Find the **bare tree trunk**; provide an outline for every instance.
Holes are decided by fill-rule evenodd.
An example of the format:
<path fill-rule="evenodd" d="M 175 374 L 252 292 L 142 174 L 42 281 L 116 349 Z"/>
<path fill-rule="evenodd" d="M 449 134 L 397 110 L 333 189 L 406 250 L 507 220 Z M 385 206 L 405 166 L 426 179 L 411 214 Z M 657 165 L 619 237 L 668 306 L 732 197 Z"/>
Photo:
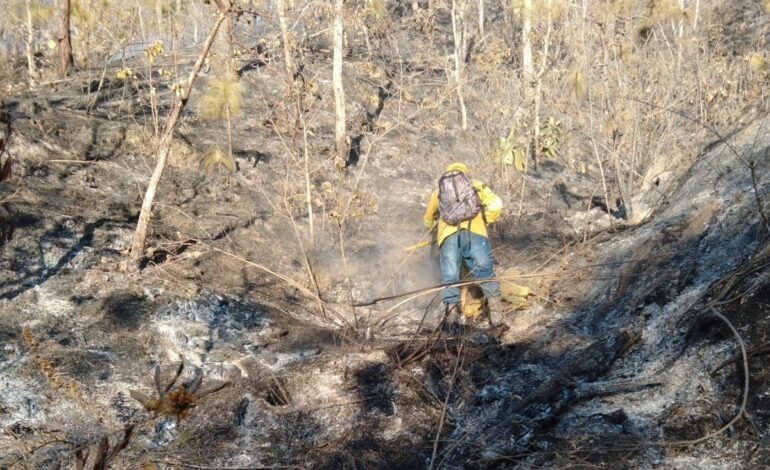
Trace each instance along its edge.
<path fill-rule="evenodd" d="M 335 0 L 335 12 L 333 36 L 333 88 L 335 103 L 335 113 L 336 117 L 335 136 L 337 155 L 343 161 L 347 161 L 346 109 L 345 108 L 345 95 L 342 80 L 343 56 L 343 23 L 342 19 L 343 9 L 343 0 Z"/>
<path fill-rule="evenodd" d="M 234 27 L 232 15 L 228 13 L 224 23 L 226 36 L 227 58 L 225 65 L 225 80 L 228 80 L 232 77 L 237 77 L 237 66 L 233 52 L 234 34 Z M 228 100 L 225 101 L 225 109 L 227 125 L 228 141 L 228 155 L 231 161 L 233 161 L 233 135 L 232 131 L 233 127 L 232 116 Z M 227 0 L 228 6 L 228 11 L 232 9 L 233 0 Z"/>
<path fill-rule="evenodd" d="M 291 52 L 291 39 L 286 18 L 286 5 L 285 0 L 276 0 L 276 6 L 279 22 L 279 24 L 282 36 L 284 57 L 288 83 L 293 82 L 294 78 L 295 69 Z"/>
<path fill-rule="evenodd" d="M 542 96 L 542 79 L 538 76 L 536 83 L 534 94 L 534 107 L 533 138 L 533 160 L 534 168 L 537 169 L 540 162 L 541 153 L 540 132 L 541 121 L 540 116 Z"/>
<path fill-rule="evenodd" d="M 478 20 L 479 40 L 483 39 L 484 33 L 484 0 L 478 0 Z"/>
<path fill-rule="evenodd" d="M 522 77 L 528 85 L 534 76 L 534 68 L 532 50 L 531 32 L 532 24 L 532 0 L 523 0 L 522 5 Z"/>
<path fill-rule="evenodd" d="M 365 42 L 367 49 L 367 56 L 369 61 L 373 61 L 373 52 L 369 35 L 369 30 L 365 23 L 362 26 L 362 30 L 364 34 Z"/>
<path fill-rule="evenodd" d="M 677 72 L 679 72 L 681 66 L 683 54 L 684 33 L 685 13 L 685 0 L 679 0 L 679 13 L 678 30 L 677 34 L 678 38 L 677 45 Z"/>
<path fill-rule="evenodd" d="M 536 97 L 538 93 L 536 83 L 536 77 L 534 67 L 532 48 L 532 0 L 522 0 L 520 4 L 521 6 L 521 15 L 522 31 L 521 35 L 522 53 L 521 51 L 522 62 L 521 77 L 525 95 L 523 101 L 532 113 L 533 108 L 538 108 L 534 110 L 535 114 L 533 121 L 534 131 L 530 133 L 532 137 L 526 153 L 528 167 L 530 157 L 534 159 L 534 165 L 537 166 L 537 158 L 539 135 L 539 104 Z M 516 18 L 513 19 L 515 24 Z"/>
<path fill-rule="evenodd" d="M 548 19 L 547 30 L 543 39 L 543 49 L 540 67 L 535 77 L 535 86 L 533 99 L 534 101 L 534 123 L 533 127 L 534 165 L 536 169 L 539 164 L 541 154 L 540 135 L 540 114 L 542 98 L 542 84 L 543 78 L 547 65 L 550 42 L 550 37 L 552 30 L 552 18 L 551 14 L 552 6 L 552 0 L 547 0 Z"/>
<path fill-rule="evenodd" d="M 156 0 L 155 6 L 156 14 L 156 18 L 159 35 L 162 37 L 164 36 L 164 24 L 162 10 L 161 0 Z"/>
<path fill-rule="evenodd" d="M 460 4 L 458 7 L 458 0 L 452 0 L 452 9 L 451 13 L 454 43 L 454 58 L 455 66 L 454 75 L 461 113 L 461 127 L 463 131 L 467 131 L 467 113 L 462 90 L 462 83 L 464 64 L 463 56 L 465 49 L 465 38 L 464 29 L 465 25 L 464 16 L 464 0 L 459 0 Z"/>
<path fill-rule="evenodd" d="M 613 222 L 610 210 L 609 194 L 606 181 L 602 160 L 594 134 L 595 128 L 591 82 L 591 74 L 588 64 L 588 55 L 585 30 L 588 19 L 588 0 L 582 0 L 581 40 L 583 65 L 586 71 L 587 93 L 589 113 L 589 136 L 591 141 L 593 152 L 599 168 L 603 191 L 605 198 L 607 215 L 610 226 L 613 227 Z"/>
<path fill-rule="evenodd" d="M 237 65 L 234 53 L 234 26 L 233 15 L 228 14 L 224 22 L 225 32 L 225 40 L 227 51 L 227 57 L 225 65 L 225 75 L 237 75 Z M 228 7 L 228 11 L 232 10 L 233 0 L 226 0 Z"/>
<path fill-rule="evenodd" d="M 131 267 L 137 268 L 144 254 L 144 248 L 148 231 L 152 216 L 152 208 L 156 191 L 165 168 L 177 122 L 188 100 L 194 84 L 222 23 L 229 12 L 220 10 L 217 17 L 188 78 L 187 85 L 182 95 L 166 121 L 159 146 L 157 163 L 149 182 L 144 198 L 133 237 L 129 261 Z"/>
<path fill-rule="evenodd" d="M 693 17 L 693 21 L 692 26 L 693 32 L 697 31 L 697 27 L 699 16 L 699 12 L 700 0 L 695 0 L 695 4 Z"/>
<path fill-rule="evenodd" d="M 36 83 L 38 73 L 35 61 L 34 52 L 34 27 L 30 0 L 26 0 L 25 4 L 26 8 L 27 29 L 26 48 L 26 54 L 28 65 L 28 77 L 29 85 L 32 86 Z"/>
<path fill-rule="evenodd" d="M 59 7 L 59 38 L 58 36 L 60 59 L 60 67 L 62 76 L 67 76 L 74 64 L 71 41 L 70 14 L 71 8 L 71 0 L 60 0 Z"/>

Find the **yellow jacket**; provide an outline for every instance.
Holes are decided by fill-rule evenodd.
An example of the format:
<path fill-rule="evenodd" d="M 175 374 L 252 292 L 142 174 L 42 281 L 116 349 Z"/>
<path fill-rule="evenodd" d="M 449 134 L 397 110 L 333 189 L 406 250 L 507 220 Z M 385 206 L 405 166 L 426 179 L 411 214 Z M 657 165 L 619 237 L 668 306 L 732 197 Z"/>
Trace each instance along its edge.
<path fill-rule="evenodd" d="M 437 229 L 438 237 L 437 241 L 440 246 L 447 237 L 461 229 L 467 229 L 474 233 L 487 237 L 486 223 L 491 223 L 498 219 L 503 208 L 502 200 L 487 186 L 477 180 L 473 180 L 472 183 L 480 198 L 484 209 L 472 219 L 453 226 L 446 223 L 443 219 L 439 217 L 439 199 L 438 188 L 432 192 L 427 209 L 424 215 L 424 222 L 427 227 L 432 226 L 435 220 L 438 219 L 438 225 Z"/>

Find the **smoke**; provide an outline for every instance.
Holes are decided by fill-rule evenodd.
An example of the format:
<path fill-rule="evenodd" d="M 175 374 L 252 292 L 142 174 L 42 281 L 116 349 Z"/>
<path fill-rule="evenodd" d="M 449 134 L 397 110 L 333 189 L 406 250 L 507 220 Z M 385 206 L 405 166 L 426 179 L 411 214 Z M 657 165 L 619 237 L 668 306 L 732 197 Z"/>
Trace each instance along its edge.
<path fill-rule="evenodd" d="M 413 201 L 409 201 L 409 208 L 404 210 L 407 201 L 399 199 L 381 201 L 380 211 L 377 215 L 364 217 L 349 224 L 343 235 L 345 251 L 344 260 L 340 250 L 339 233 L 333 243 L 319 244 L 312 261 L 314 273 L 322 290 L 328 299 L 342 303 L 349 303 L 351 294 L 355 302 L 368 301 L 377 298 L 412 291 L 439 284 L 441 280 L 436 248 L 430 245 L 410 250 L 406 249 L 420 242 L 431 239 L 422 223 L 423 209 Z M 425 295 L 398 307 L 393 313 L 403 313 L 406 317 L 421 316 L 436 295 L 436 293 Z M 376 311 L 383 311 L 394 305 L 396 301 L 375 306 Z"/>

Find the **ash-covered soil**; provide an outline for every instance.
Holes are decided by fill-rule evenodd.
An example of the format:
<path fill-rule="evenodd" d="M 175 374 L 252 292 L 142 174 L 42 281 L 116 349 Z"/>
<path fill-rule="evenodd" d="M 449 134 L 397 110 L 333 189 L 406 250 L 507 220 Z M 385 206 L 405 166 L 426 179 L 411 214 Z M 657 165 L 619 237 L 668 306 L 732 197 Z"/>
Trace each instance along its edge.
<path fill-rule="evenodd" d="M 671 174 L 634 198 L 634 222 L 612 217 L 590 202 L 600 184 L 599 173 L 576 174 L 554 160 L 525 175 L 504 173 L 479 158 L 477 144 L 464 136 L 450 118 L 438 129 L 427 118 L 401 123 L 401 106 L 379 102 L 358 114 L 383 126 L 364 136 L 358 162 L 340 170 L 333 163 L 328 83 L 312 71 L 319 87 L 308 152 L 313 211 L 313 241 L 305 200 L 304 157 L 291 153 L 294 138 L 265 91 L 280 85 L 258 69 L 242 79 L 251 98 L 234 128 L 237 172 L 204 174 L 196 163 L 209 145 L 224 141 L 224 125 L 198 121 L 193 108 L 187 112 L 157 198 L 146 262 L 139 273 L 121 271 L 153 161 L 152 133 L 118 83 L 108 84 L 88 114 L 94 92 L 81 75 L 59 86 L 20 93 L 4 102 L 13 127 L 7 151 L 13 159 L 13 178 L 0 184 L 2 251 L 0 258 L 0 427 L 0 468 L 55 468 L 56 462 L 72 465 L 74 450 L 134 423 L 142 423 L 112 466 L 119 468 L 258 468 L 284 465 L 311 468 L 572 468 L 580 465 L 619 468 L 759 468 L 769 465 L 767 373 L 764 360 L 768 347 L 767 221 L 763 219 L 770 181 L 770 125 L 760 118 L 732 131 L 729 143 L 716 141 L 677 176 Z M 409 254 L 404 248 L 421 240 L 423 207 L 441 169 L 452 160 L 465 160 L 506 199 L 507 212 L 491 233 L 500 274 L 513 267 L 523 274 L 513 281 L 533 289 L 526 307 L 503 314 L 504 329 L 437 330 L 443 312 L 433 294 L 357 308 L 354 303 L 435 285 L 439 279 L 428 247 Z M 160 364 L 164 382 L 183 361 L 182 383 L 203 376 L 204 386 L 229 382 L 229 386 L 202 399 L 186 419 L 150 418 L 129 391 L 154 394 L 153 369 Z M 348 83 L 352 102 L 392 86 L 385 76 L 359 74 Z M 735 336 L 711 309 L 726 315 L 746 344 L 751 378 L 746 408 L 742 410 L 743 366 Z M 720 431 L 740 411 L 744 418 Z"/>

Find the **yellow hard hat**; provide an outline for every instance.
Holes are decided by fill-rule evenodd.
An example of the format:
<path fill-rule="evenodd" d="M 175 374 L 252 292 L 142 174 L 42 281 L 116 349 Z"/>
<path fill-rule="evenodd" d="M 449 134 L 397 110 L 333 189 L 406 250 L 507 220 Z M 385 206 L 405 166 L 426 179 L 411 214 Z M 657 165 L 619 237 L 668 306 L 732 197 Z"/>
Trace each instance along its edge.
<path fill-rule="evenodd" d="M 468 168 L 464 163 L 458 162 L 454 162 L 449 165 L 446 170 L 447 172 L 457 170 L 466 173 L 468 172 Z"/>

